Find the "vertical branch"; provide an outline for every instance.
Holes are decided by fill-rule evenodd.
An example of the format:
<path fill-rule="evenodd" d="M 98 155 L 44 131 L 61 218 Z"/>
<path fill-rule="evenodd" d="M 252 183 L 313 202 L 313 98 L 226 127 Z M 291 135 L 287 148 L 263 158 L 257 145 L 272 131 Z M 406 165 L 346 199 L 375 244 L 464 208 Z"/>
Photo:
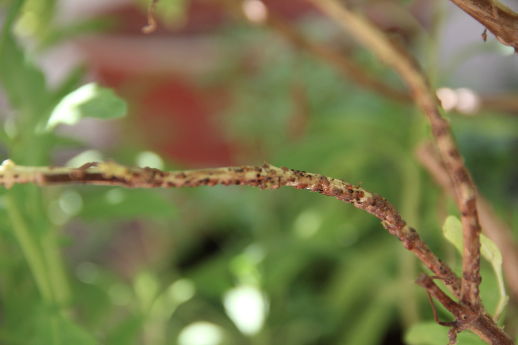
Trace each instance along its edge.
<path fill-rule="evenodd" d="M 479 218 L 483 229 L 483 233 L 497 245 L 501 252 L 503 257 L 503 266 L 505 273 L 506 281 L 514 296 L 518 299 L 518 270 L 515 269 L 518 267 L 518 250 L 516 242 L 513 237 L 511 229 L 501 220 L 492 208 L 488 201 L 479 195 L 477 198 L 477 207 L 479 214 Z M 453 187 L 446 171 L 440 159 L 429 143 L 418 148 L 416 157 L 446 193 L 453 193 Z"/>
<path fill-rule="evenodd" d="M 428 117 L 443 160 L 454 185 L 457 202 L 462 216 L 464 243 L 461 301 L 475 310 L 479 311 L 479 292 L 480 276 L 479 272 L 480 258 L 480 247 L 479 236 L 481 229 L 478 218 L 476 206 L 476 192 L 473 182 L 456 145 L 448 123 L 439 113 L 436 96 L 429 86 L 416 61 L 405 51 L 404 47 L 392 41 L 380 30 L 363 17 L 344 7 L 335 0 L 308 0 L 348 30 L 357 41 L 365 46 L 377 55 L 379 59 L 396 70 L 412 91 L 412 95 L 417 105 L 425 112 Z"/>

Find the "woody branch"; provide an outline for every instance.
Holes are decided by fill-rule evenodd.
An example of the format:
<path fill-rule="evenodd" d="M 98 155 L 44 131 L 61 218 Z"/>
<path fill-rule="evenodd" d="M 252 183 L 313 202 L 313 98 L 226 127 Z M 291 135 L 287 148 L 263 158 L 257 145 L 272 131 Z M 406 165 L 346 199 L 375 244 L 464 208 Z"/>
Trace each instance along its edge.
<path fill-rule="evenodd" d="M 173 188 L 224 185 L 248 185 L 265 189 L 276 189 L 282 186 L 291 186 L 298 189 L 307 189 L 349 203 L 374 215 L 382 221 L 382 225 L 393 235 L 398 237 L 406 248 L 414 253 L 437 277 L 445 281 L 452 292 L 458 297 L 460 288 L 460 280 L 445 263 L 435 256 L 413 228 L 409 227 L 394 206 L 381 196 L 342 180 L 297 170 L 275 167 L 266 163 L 260 166 L 227 167 L 211 169 L 168 172 L 150 168 L 131 168 L 111 162 L 86 164 L 79 168 L 55 167 L 32 167 L 18 166 L 8 160 L 0 168 L 0 184 L 8 188 L 16 184 L 32 183 L 39 186 L 47 186 L 69 184 L 84 184 L 118 186 L 130 188 Z M 477 313 L 466 307 L 450 300 L 446 307 L 459 319 L 454 322 L 456 327 L 449 333 L 453 338 L 456 331 L 466 328 L 474 331 L 491 344 L 513 344 L 503 331 L 495 325 L 486 313 Z M 435 285 L 427 275 L 421 275 L 417 282 L 441 302 L 444 303 L 443 293 Z"/>
<path fill-rule="evenodd" d="M 503 266 L 507 284 L 516 298 L 518 298 L 518 272 L 515 267 L 518 267 L 518 248 L 515 240 L 509 227 L 496 213 L 492 208 L 489 202 L 480 195 L 477 198 L 477 207 L 481 224 L 483 229 L 483 233 L 497 245 L 501 252 L 503 257 Z M 450 194 L 454 193 L 451 181 L 441 160 L 430 143 L 427 143 L 420 146 L 416 152 L 417 158 L 423 166 L 432 176 L 438 185 L 440 185 L 444 192 Z"/>
<path fill-rule="evenodd" d="M 45 186 L 67 184 L 84 184 L 118 186 L 133 188 L 173 188 L 224 185 L 247 185 L 267 189 L 276 189 L 282 186 L 291 186 L 298 189 L 306 189 L 350 203 L 378 217 L 390 234 L 398 237 L 406 248 L 414 253 L 434 274 L 447 282 L 453 293 L 459 296 L 460 280 L 447 265 L 435 256 L 412 227 L 408 226 L 394 206 L 381 196 L 339 179 L 329 178 L 325 176 L 286 168 L 278 168 L 266 163 L 261 166 L 252 166 L 232 167 L 198 170 L 167 172 L 150 168 L 131 168 L 111 162 L 87 164 L 79 168 L 55 167 L 30 167 L 18 166 L 7 160 L 0 168 L 0 184 L 8 188 L 17 183 L 33 183 L 39 186 Z"/>
<path fill-rule="evenodd" d="M 464 245 L 461 301 L 476 311 L 480 310 L 479 293 L 480 276 L 479 272 L 480 260 L 480 249 L 479 235 L 481 231 L 476 208 L 476 191 L 470 175 L 464 163 L 450 129 L 449 123 L 441 116 L 437 105 L 438 101 L 416 61 L 405 51 L 404 47 L 392 41 L 379 29 L 360 15 L 344 7 L 334 0 L 309 0 L 325 13 L 351 32 L 352 36 L 378 56 L 379 59 L 393 68 L 407 84 L 411 90 L 415 102 L 425 113 L 430 121 L 434 135 L 442 157 L 454 186 L 457 203 L 460 209 L 463 228 Z"/>
<path fill-rule="evenodd" d="M 419 65 L 403 46 L 387 37 L 381 30 L 359 14 L 343 6 L 335 0 L 308 0 L 351 33 L 356 40 L 374 53 L 378 59 L 393 68 L 407 84 L 411 91 L 415 103 L 422 109 L 429 119 L 436 142 L 454 188 L 457 203 L 461 213 L 464 246 L 463 257 L 463 271 L 459 307 L 467 307 L 481 319 L 485 320 L 487 316 L 480 301 L 479 293 L 480 275 L 480 241 L 479 237 L 481 230 L 476 207 L 476 189 L 457 146 L 448 122 L 441 116 L 438 106 L 438 101 Z M 473 327 L 475 323 L 468 320 L 456 320 L 455 329 L 460 330 Z M 490 344 L 512 343 L 511 339 L 501 330 L 496 330 L 503 340 Z M 489 334 L 493 334 L 494 326 L 485 329 Z M 484 326 L 492 322 L 488 321 L 483 321 Z M 493 338 L 480 336 L 485 340 Z"/>

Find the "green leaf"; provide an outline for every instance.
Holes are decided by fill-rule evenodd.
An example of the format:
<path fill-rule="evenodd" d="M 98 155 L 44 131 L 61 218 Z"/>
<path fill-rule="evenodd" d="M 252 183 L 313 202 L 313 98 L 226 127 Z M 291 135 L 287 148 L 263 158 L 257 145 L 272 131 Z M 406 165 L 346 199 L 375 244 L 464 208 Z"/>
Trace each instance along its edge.
<path fill-rule="evenodd" d="M 404 339 L 405 343 L 411 345 L 445 345 L 448 341 L 448 334 L 449 328 L 439 325 L 433 321 L 431 322 L 424 322 L 413 325 L 406 333 Z M 473 333 L 465 331 L 457 335 L 458 345 L 482 345 L 486 343 Z"/>
<path fill-rule="evenodd" d="M 27 122 L 33 125 L 42 117 L 42 113 L 46 113 L 51 107 L 49 94 L 46 88 L 45 78 L 43 74 L 30 60 L 30 59 L 19 46 L 8 29 L 7 32 L 2 33 L 2 39 L 0 57 L 0 80 L 11 106 L 21 112 L 22 115 L 30 121 Z"/>
<path fill-rule="evenodd" d="M 91 335 L 66 318 L 59 316 L 40 315 L 43 317 L 37 321 L 36 331 L 30 344 L 65 344 L 88 345 L 93 345 L 98 344 L 97 340 Z"/>
<path fill-rule="evenodd" d="M 81 87 L 64 97 L 54 109 L 47 123 L 47 129 L 52 129 L 57 125 L 61 123 L 72 125 L 76 123 L 82 118 L 89 117 L 103 119 L 109 119 L 120 118 L 126 115 L 127 111 L 127 105 L 125 101 L 117 96 L 111 89 L 100 87 L 95 83 L 91 83 Z"/>
<path fill-rule="evenodd" d="M 100 18 L 86 19 L 82 21 L 64 25 L 57 27 L 49 28 L 46 35 L 42 39 L 40 48 L 44 48 L 53 46 L 80 35 L 99 33 L 115 27 L 117 23 L 116 19 L 107 17 Z"/>
<path fill-rule="evenodd" d="M 462 256 L 463 250 L 463 237 L 462 224 L 458 218 L 454 216 L 448 216 L 443 226 L 443 232 L 446 239 L 452 243 L 459 251 Z"/>
<path fill-rule="evenodd" d="M 126 189 L 117 187 L 109 190 L 103 189 L 96 192 L 86 192 L 82 194 L 84 203 L 80 216 L 87 220 L 114 219 L 134 219 L 140 217 L 144 217 L 156 219 L 171 219 L 175 218 L 177 214 L 175 205 L 166 199 L 163 194 L 158 191 L 131 189 Z"/>
<path fill-rule="evenodd" d="M 0 340 L 2 344 L 25 345 L 38 345 L 42 344 L 57 345 L 71 344 L 78 345 L 94 345 L 99 343 L 94 336 L 89 333 L 70 320 L 60 314 L 57 309 L 43 305 L 33 300 L 21 300 L 21 298 L 13 298 L 17 294 L 13 294 L 10 301 L 6 302 L 3 306 L 7 312 L 4 315 L 3 325 L 0 333 Z"/>
<path fill-rule="evenodd" d="M 117 345 L 121 345 L 134 344 L 136 343 L 135 339 L 137 338 L 142 326 L 143 321 L 143 317 L 139 315 L 130 316 L 118 324 L 114 329 L 110 330 L 106 337 L 106 344 Z"/>
<path fill-rule="evenodd" d="M 500 251 L 496 244 L 484 235 L 480 233 L 481 253 L 484 258 L 491 263 L 499 284 L 500 300 L 494 314 L 494 319 L 497 320 L 501 314 L 509 298 L 506 294 L 503 280 L 502 265 L 503 259 Z M 445 236 L 450 242 L 454 244 L 461 254 L 463 253 L 463 234 L 461 221 L 456 216 L 448 216 L 443 227 L 443 231 Z"/>
<path fill-rule="evenodd" d="M 17 1 L 13 1 L 12 5 L 10 7 L 6 17 L 5 17 L 1 35 L 0 38 L 0 56 L 2 56 L 3 52 L 3 46 L 4 48 L 5 41 L 10 33 L 11 27 L 22 6 L 24 2 L 24 0 L 15 0 Z"/>
<path fill-rule="evenodd" d="M 375 298 L 370 301 L 370 305 L 363 311 L 358 316 L 351 328 L 347 330 L 344 339 L 338 343 L 350 345 L 362 344 L 367 345 L 374 345 L 380 343 L 391 321 L 393 313 L 392 303 L 388 297 L 381 292 Z"/>

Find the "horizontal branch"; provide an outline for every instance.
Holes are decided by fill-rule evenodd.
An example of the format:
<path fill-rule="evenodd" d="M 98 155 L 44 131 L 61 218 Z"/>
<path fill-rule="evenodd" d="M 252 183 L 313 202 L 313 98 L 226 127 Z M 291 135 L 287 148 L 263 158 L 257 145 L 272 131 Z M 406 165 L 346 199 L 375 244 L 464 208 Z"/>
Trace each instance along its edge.
<path fill-rule="evenodd" d="M 247 185 L 267 189 L 276 189 L 282 186 L 291 186 L 298 189 L 307 189 L 352 204 L 378 217 L 390 234 L 398 237 L 406 248 L 414 253 L 435 275 L 441 277 L 456 296 L 460 297 L 460 280 L 447 265 L 435 256 L 413 228 L 409 227 L 394 206 L 381 196 L 339 179 L 329 178 L 323 175 L 285 168 L 278 168 L 266 163 L 260 166 L 252 166 L 232 167 L 198 170 L 167 172 L 151 168 L 131 168 L 111 162 L 86 164 L 79 168 L 55 167 L 32 167 L 18 166 L 7 159 L 0 167 L 0 183 L 9 189 L 13 184 L 32 183 L 39 186 L 45 186 L 67 184 L 84 184 L 118 186 L 130 188 L 174 188 L 223 185 Z"/>

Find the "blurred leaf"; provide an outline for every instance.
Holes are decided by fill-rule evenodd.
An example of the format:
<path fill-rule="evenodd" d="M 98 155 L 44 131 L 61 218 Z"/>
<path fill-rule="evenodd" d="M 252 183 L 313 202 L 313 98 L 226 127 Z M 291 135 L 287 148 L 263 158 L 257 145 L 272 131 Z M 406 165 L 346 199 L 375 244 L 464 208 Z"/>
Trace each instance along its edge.
<path fill-rule="evenodd" d="M 378 292 L 378 297 L 369 299 L 358 313 L 356 320 L 347 332 L 344 338 L 340 343 L 347 345 L 354 345 L 358 344 L 367 345 L 372 345 L 379 344 L 383 337 L 387 329 L 392 322 L 393 308 L 392 304 L 387 297 L 384 292 Z"/>
<path fill-rule="evenodd" d="M 138 335 L 142 328 L 143 318 L 142 316 L 134 315 L 127 318 L 121 322 L 112 330 L 107 334 L 105 344 L 116 345 L 124 345 L 135 344 L 138 337 Z"/>
<path fill-rule="evenodd" d="M 56 104 L 61 101 L 64 97 L 78 88 L 84 75 L 86 71 L 86 66 L 78 66 L 72 70 L 66 78 L 53 93 L 53 99 Z"/>
<path fill-rule="evenodd" d="M 90 334 L 68 319 L 58 313 L 56 309 L 43 306 L 33 299 L 24 301 L 17 293 L 11 295 L 19 297 L 4 304 L 4 329 L 0 334 L 0 339 L 7 339 L 5 343 L 15 345 L 19 344 L 22 345 L 31 344 L 38 345 L 42 344 L 49 345 L 74 344 L 83 345 L 91 345 L 98 344 L 98 341 Z M 8 326 L 6 332 L 5 327 Z"/>
<path fill-rule="evenodd" d="M 439 325 L 434 322 L 423 322 L 413 325 L 406 333 L 404 339 L 405 343 L 412 345 L 445 345 L 448 341 L 448 334 L 449 328 Z M 460 345 L 482 345 L 487 343 L 483 341 L 476 335 L 467 331 L 463 331 L 457 335 L 458 343 Z"/>
<path fill-rule="evenodd" d="M 51 23 L 54 16 L 56 0 L 26 0 L 22 9 L 22 12 L 18 21 L 15 26 L 15 30 L 17 34 L 23 37 L 32 37 L 30 36 L 44 37 L 51 26 Z"/>
<path fill-rule="evenodd" d="M 61 316 L 55 315 L 49 316 L 42 313 L 36 321 L 36 328 L 33 340 L 28 343 L 31 344 L 37 345 L 42 344 L 64 344 L 87 345 L 91 345 L 98 344 L 98 341 L 90 334 L 76 325 L 68 319 Z"/>
<path fill-rule="evenodd" d="M 95 18 L 89 19 L 75 23 L 70 24 L 62 27 L 54 28 L 46 34 L 41 43 L 41 48 L 43 48 L 58 44 L 69 39 L 80 35 L 100 33 L 114 27 L 116 23 L 116 20 L 109 18 Z"/>
<path fill-rule="evenodd" d="M 0 59 L 0 79 L 11 105 L 25 115 L 31 124 L 35 125 L 39 114 L 47 112 L 51 104 L 49 94 L 46 88 L 44 76 L 40 70 L 34 66 L 26 56 L 22 49 L 18 46 L 9 30 L 3 31 Z"/>
<path fill-rule="evenodd" d="M 462 224 L 457 217 L 453 216 L 448 216 L 443 226 L 443 232 L 446 239 L 452 243 L 457 249 L 463 256 L 463 235 Z"/>
<path fill-rule="evenodd" d="M 11 28 L 13 24 L 15 19 L 24 3 L 24 0 L 14 0 L 12 2 L 4 21 L 0 38 L 0 56 L 2 56 L 6 38 L 11 35 Z"/>
<path fill-rule="evenodd" d="M 89 220 L 106 219 L 135 219 L 141 217 L 146 217 L 152 219 L 174 219 L 177 215 L 176 209 L 175 205 L 166 199 L 163 194 L 149 190 L 127 189 L 121 187 L 117 187 L 107 190 L 105 188 L 99 189 L 95 192 L 89 191 L 81 194 L 83 198 L 83 208 L 79 215 L 85 219 Z"/>
<path fill-rule="evenodd" d="M 57 125 L 61 123 L 72 125 L 77 123 L 81 118 L 89 117 L 103 119 L 110 119 L 119 118 L 125 116 L 127 112 L 127 105 L 125 101 L 115 95 L 112 89 L 100 87 L 95 83 L 91 83 L 81 87 L 64 97 L 54 109 L 47 123 L 47 129 L 52 129 Z"/>

